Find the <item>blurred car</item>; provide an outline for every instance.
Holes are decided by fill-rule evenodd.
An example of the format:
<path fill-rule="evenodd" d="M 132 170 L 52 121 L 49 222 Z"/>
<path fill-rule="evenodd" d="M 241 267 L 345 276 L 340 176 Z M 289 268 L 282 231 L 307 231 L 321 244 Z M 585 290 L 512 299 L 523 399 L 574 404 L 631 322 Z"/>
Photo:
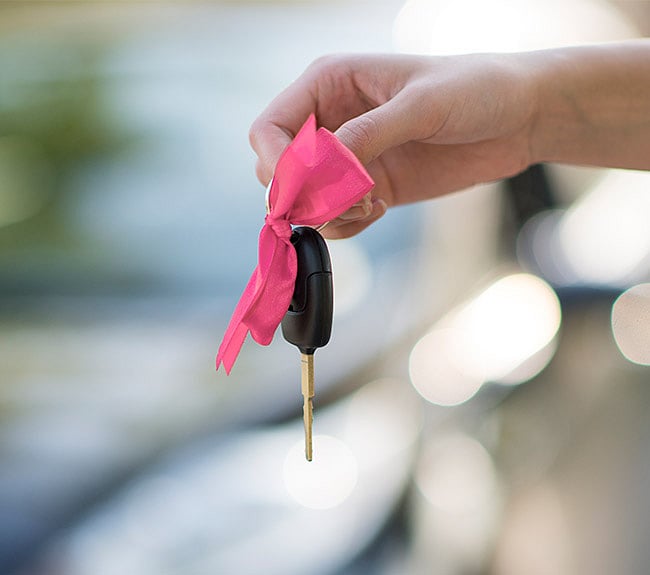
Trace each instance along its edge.
<path fill-rule="evenodd" d="M 248 341 L 230 378 L 214 370 L 214 356 L 227 321 L 255 264 L 257 235 L 264 216 L 264 191 L 254 176 L 254 156 L 247 142 L 248 126 L 269 100 L 320 54 L 337 51 L 381 51 L 432 48 L 426 17 L 437 16 L 438 41 L 457 48 L 462 39 L 457 24 L 469 14 L 458 2 L 382 2 L 203 3 L 0 7 L 0 478 L 0 572 L 17 574 L 278 573 L 366 574 L 519 572 L 538 564 L 558 573 L 580 572 L 607 549 L 620 565 L 643 558 L 643 547 L 620 535 L 608 546 L 593 546 L 609 533 L 594 527 L 593 514 L 611 518 L 624 499 L 611 495 L 627 478 L 602 469 L 635 469 L 623 534 L 643 524 L 644 457 L 611 459 L 612 450 L 630 444 L 630 425 L 643 420 L 644 368 L 625 360 L 611 337 L 609 321 L 613 299 L 649 277 L 644 241 L 621 243 L 618 229 L 638 239 L 647 181 L 627 173 L 536 167 L 505 184 L 486 185 L 423 205 L 397 208 L 357 238 L 331 243 L 336 298 L 333 341 L 316 354 L 315 462 L 304 462 L 298 352 L 278 336 L 267 349 Z M 605 3 L 587 1 L 547 10 L 586 10 L 596 23 L 614 20 Z M 475 6 L 483 33 L 509 8 L 497 0 Z M 609 226 L 614 191 L 626 189 L 628 226 Z M 611 443 L 599 454 L 610 420 L 602 417 L 609 400 L 620 409 Z M 631 32 L 623 20 L 608 29 L 620 36 Z M 505 22 L 520 38 L 522 29 L 514 18 Z M 632 395 L 609 384 L 624 380 Z M 530 15 L 547 3 L 530 2 Z M 622 257 L 612 246 L 632 246 Z"/>

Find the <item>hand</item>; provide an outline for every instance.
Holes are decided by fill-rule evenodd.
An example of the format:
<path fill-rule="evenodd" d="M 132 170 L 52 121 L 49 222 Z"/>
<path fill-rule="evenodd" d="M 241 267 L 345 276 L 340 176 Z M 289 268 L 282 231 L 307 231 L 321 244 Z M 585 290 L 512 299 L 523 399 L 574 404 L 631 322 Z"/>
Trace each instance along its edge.
<path fill-rule="evenodd" d="M 267 186 L 280 156 L 310 113 L 315 113 L 319 124 L 334 132 L 366 167 L 376 184 L 370 196 L 327 226 L 323 234 L 330 238 L 347 237 L 356 234 L 383 215 L 387 207 L 432 198 L 479 183 L 500 179 L 520 172 L 531 163 L 531 136 L 537 111 L 537 90 L 521 54 L 430 57 L 399 55 L 330 56 L 317 60 L 290 86 L 274 100 L 251 126 L 250 141 L 258 156 L 257 176 Z"/>

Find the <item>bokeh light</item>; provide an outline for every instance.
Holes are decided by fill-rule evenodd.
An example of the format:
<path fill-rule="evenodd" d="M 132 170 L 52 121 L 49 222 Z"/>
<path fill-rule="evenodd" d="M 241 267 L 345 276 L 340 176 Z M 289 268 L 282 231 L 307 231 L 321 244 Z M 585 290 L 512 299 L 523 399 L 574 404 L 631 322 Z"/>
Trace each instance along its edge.
<path fill-rule="evenodd" d="M 496 573 L 503 575 L 518 575 L 522 573 L 537 575 L 552 573 L 556 575 L 568 575 L 577 573 L 572 552 L 576 544 L 576 530 L 570 523 L 567 514 L 567 508 L 555 486 L 548 482 L 543 482 L 526 488 L 512 499 L 504 522 L 502 539 L 495 555 Z"/>
<path fill-rule="evenodd" d="M 447 437 L 428 446 L 417 468 L 415 477 L 416 485 L 427 501 L 438 509 L 457 514 L 473 514 L 486 506 L 486 501 L 492 500 L 496 490 L 496 477 L 491 457 L 480 443 L 470 437 L 460 434 Z"/>
<path fill-rule="evenodd" d="M 491 285 L 473 300 L 450 313 L 415 345 L 410 356 L 409 369 L 412 384 L 425 399 L 441 406 L 457 405 L 471 398 L 486 381 L 515 385 L 532 378 L 548 364 L 555 350 L 555 338 L 561 323 L 561 308 L 556 294 L 546 282 L 534 275 L 520 273 L 504 277 Z"/>
<path fill-rule="evenodd" d="M 334 287 L 334 312 L 337 317 L 341 317 L 353 311 L 367 296 L 372 284 L 372 267 L 366 251 L 359 241 L 352 238 L 342 241 L 327 242 L 332 264 Z"/>
<path fill-rule="evenodd" d="M 400 379 L 386 378 L 373 381 L 365 385 L 352 396 L 349 403 L 343 435 L 347 444 L 360 461 L 364 460 L 367 465 L 374 465 L 415 445 L 422 426 L 422 419 L 420 415 L 421 402 L 407 382 Z"/>
<path fill-rule="evenodd" d="M 468 346 L 464 368 L 469 373 L 489 381 L 500 381 L 505 379 L 528 359 L 551 343 L 561 324 L 561 311 L 559 301 L 554 291 L 546 282 L 534 275 L 521 273 L 508 276 L 497 281 L 489 287 L 473 301 L 461 310 L 456 320 L 457 324 L 468 337 Z M 524 374 L 527 380 L 538 372 Z"/>
<path fill-rule="evenodd" d="M 573 0 L 566 2 L 559 0 L 492 0 L 488 2 L 484 0 L 409 0 L 405 4 L 396 19 L 393 32 L 394 44 L 399 51 L 410 53 L 431 54 L 456 54 L 487 51 L 505 52 L 546 48 L 552 46 L 627 38 L 634 35 L 634 26 L 611 6 L 605 2 L 594 0 Z"/>
<path fill-rule="evenodd" d="M 435 329 L 420 339 L 411 352 L 409 363 L 409 372 L 412 384 L 421 396 L 429 402 L 443 406 L 459 405 L 474 396 L 484 382 L 483 377 L 468 373 L 462 367 L 462 354 L 458 350 L 468 338 L 456 329 L 443 328 Z"/>
<path fill-rule="evenodd" d="M 643 365 L 650 365 L 650 282 L 634 286 L 623 293 L 618 297 L 613 306 L 611 319 L 614 338 L 622 354 L 631 362 Z"/>
<path fill-rule="evenodd" d="M 636 171 L 612 170 L 596 187 L 570 207 L 562 219 L 557 231 L 559 243 L 568 268 L 563 272 L 576 282 L 598 284 L 623 284 L 645 272 L 650 254 L 650 221 L 648 217 L 650 210 L 650 174 Z"/>
<path fill-rule="evenodd" d="M 415 512 L 420 529 L 419 548 L 422 561 L 417 572 L 439 573 L 460 572 L 480 572 L 479 566 L 483 563 L 489 550 L 491 533 L 496 523 L 500 506 L 499 482 L 491 456 L 479 442 L 464 434 L 457 432 L 437 438 L 427 443 L 415 471 L 415 483 L 419 496 Z M 449 569 L 452 564 L 459 569 Z"/>
<path fill-rule="evenodd" d="M 284 462 L 284 479 L 286 488 L 292 498 L 302 506 L 312 509 L 330 509 L 339 505 L 348 498 L 357 483 L 358 475 L 358 469 L 357 460 L 347 445 L 341 441 L 333 437 L 325 435 L 315 435 L 313 439 L 314 459 L 310 462 L 305 459 L 303 440 L 298 442 L 289 451 Z"/>
<path fill-rule="evenodd" d="M 557 232 L 566 210 L 562 209 L 543 210 L 527 221 L 522 227 L 517 238 L 517 259 L 524 268 L 538 273 L 554 285 L 563 286 L 575 283 L 576 279 L 567 262 L 561 247 Z"/>

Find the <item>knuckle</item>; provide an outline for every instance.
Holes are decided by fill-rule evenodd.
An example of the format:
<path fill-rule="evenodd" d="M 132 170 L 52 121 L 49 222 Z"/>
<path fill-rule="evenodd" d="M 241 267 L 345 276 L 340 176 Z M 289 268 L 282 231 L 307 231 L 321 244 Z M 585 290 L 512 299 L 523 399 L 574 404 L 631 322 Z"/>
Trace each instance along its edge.
<path fill-rule="evenodd" d="M 264 185 L 268 185 L 268 183 L 272 177 L 269 173 L 268 169 L 259 159 L 256 163 L 255 170 L 257 179 Z"/>
<path fill-rule="evenodd" d="M 309 65 L 308 69 L 311 71 L 321 71 L 327 69 L 332 66 L 338 56 L 331 54 L 327 54 L 317 58 Z"/>
<path fill-rule="evenodd" d="M 370 116 L 363 116 L 356 119 L 356 121 L 350 125 L 343 126 L 341 130 L 343 138 L 348 146 L 358 155 L 365 157 L 370 151 L 379 134 L 379 127 L 376 121 Z"/>
<path fill-rule="evenodd" d="M 339 75 L 350 66 L 350 58 L 348 54 L 334 53 L 324 55 L 317 58 L 308 66 L 307 73 L 318 77 L 331 75 L 332 76 Z"/>
<path fill-rule="evenodd" d="M 257 118 L 250 127 L 248 136 L 249 138 L 249 142 L 251 146 L 254 150 L 258 149 L 259 140 L 261 129 L 261 121 Z"/>

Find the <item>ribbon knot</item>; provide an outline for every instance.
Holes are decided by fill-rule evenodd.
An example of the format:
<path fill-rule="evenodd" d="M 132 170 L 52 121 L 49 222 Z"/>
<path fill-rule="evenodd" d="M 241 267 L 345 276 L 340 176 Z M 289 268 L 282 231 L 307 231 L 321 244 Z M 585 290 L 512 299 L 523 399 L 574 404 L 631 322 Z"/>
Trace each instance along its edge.
<path fill-rule="evenodd" d="M 265 218 L 265 225 L 269 226 L 279 238 L 290 239 L 292 234 L 292 228 L 290 222 L 285 219 L 278 219 L 274 218 L 271 214 L 267 214 Z"/>
<path fill-rule="evenodd" d="M 219 349 L 216 360 L 217 370 L 222 363 L 229 374 L 249 331 L 257 343 L 268 345 L 288 309 L 293 292 L 297 270 L 296 252 L 290 241 L 292 225 L 319 226 L 335 218 L 355 204 L 372 189 L 374 183 L 357 158 L 330 132 L 324 128 L 316 129 L 316 118 L 312 114 L 279 159 L 269 194 L 270 209 L 259 237 L 258 263 L 233 314 Z"/>

